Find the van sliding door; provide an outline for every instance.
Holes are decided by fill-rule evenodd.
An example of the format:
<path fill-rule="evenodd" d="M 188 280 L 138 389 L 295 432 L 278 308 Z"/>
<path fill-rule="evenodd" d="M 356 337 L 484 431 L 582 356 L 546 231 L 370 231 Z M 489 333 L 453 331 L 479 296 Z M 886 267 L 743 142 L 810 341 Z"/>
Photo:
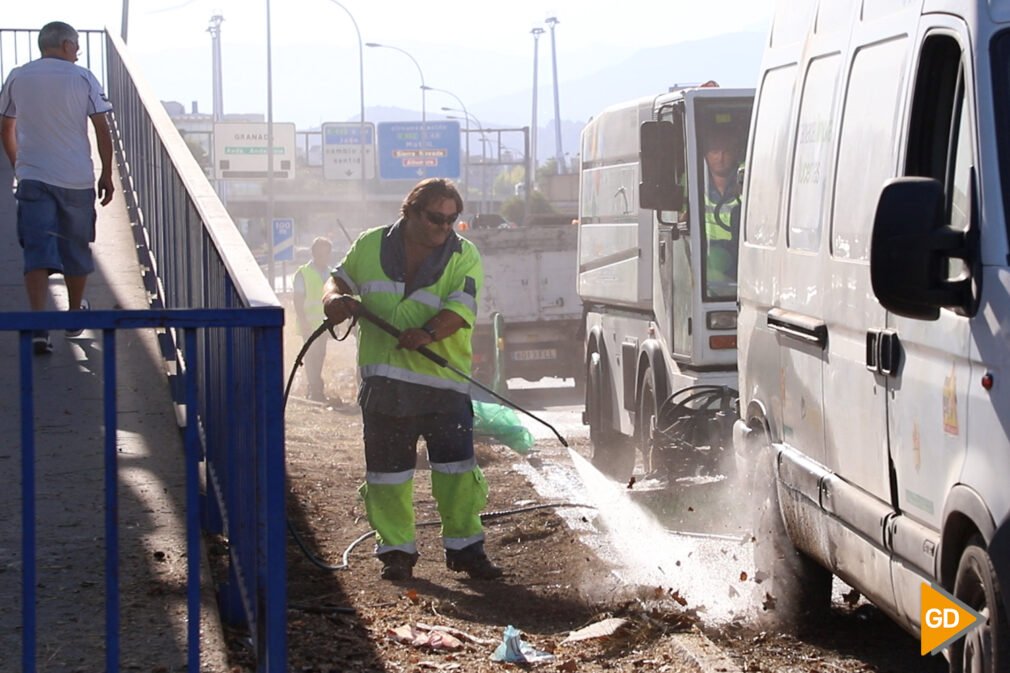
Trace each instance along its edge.
<path fill-rule="evenodd" d="M 853 51 L 838 134 L 838 155 L 831 204 L 829 249 L 823 282 L 828 338 L 824 398 L 828 419 L 825 429 L 826 464 L 829 469 L 873 496 L 860 504 L 857 511 L 847 511 L 845 504 L 832 503 L 833 511 L 846 521 L 869 521 L 855 526 L 878 545 L 883 545 L 880 519 L 890 508 L 892 501 L 886 424 L 885 377 L 873 364 L 867 353 L 879 349 L 887 324 L 885 311 L 873 297 L 869 271 L 869 248 L 876 203 L 882 184 L 900 172 L 896 139 L 900 134 L 912 38 L 886 26 L 878 30 L 891 29 L 884 35 L 862 33 L 857 38 L 864 44 Z M 873 517 L 863 517 L 864 511 L 874 511 Z"/>

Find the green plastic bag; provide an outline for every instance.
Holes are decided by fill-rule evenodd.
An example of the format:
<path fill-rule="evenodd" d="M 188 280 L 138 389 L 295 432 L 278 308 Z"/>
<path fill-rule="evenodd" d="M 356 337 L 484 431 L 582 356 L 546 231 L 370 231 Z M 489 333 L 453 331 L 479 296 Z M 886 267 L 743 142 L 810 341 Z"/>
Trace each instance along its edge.
<path fill-rule="evenodd" d="M 475 438 L 484 437 L 489 437 L 506 445 L 521 455 L 526 455 L 534 445 L 535 441 L 531 433 L 520 421 L 516 412 L 511 408 L 503 405 L 472 400 L 474 414 L 473 431 Z"/>

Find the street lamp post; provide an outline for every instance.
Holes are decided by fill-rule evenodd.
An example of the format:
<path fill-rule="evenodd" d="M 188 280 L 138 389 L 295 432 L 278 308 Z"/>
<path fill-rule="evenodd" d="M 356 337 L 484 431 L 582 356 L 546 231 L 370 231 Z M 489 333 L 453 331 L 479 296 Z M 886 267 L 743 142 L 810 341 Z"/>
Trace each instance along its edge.
<path fill-rule="evenodd" d="M 273 221 L 275 212 L 274 179 L 274 145 L 273 122 L 272 79 L 272 53 L 270 0 L 266 0 L 266 46 L 267 56 L 266 60 L 267 70 L 266 92 L 267 96 L 267 172 L 268 200 L 267 233 L 269 257 L 268 264 L 268 272 L 271 291 L 275 291 L 274 260 Z"/>
<path fill-rule="evenodd" d="M 482 155 L 481 164 L 481 200 L 478 212 L 483 213 L 485 209 L 487 198 L 486 179 L 487 169 L 486 165 L 487 159 L 487 144 L 488 140 L 482 123 L 475 117 L 465 110 L 459 110 L 448 107 L 441 107 L 442 111 L 449 112 L 462 112 L 464 117 L 460 117 L 448 114 L 446 118 L 458 120 L 465 119 L 468 125 L 471 120 L 476 125 L 481 136 Z"/>
<path fill-rule="evenodd" d="M 545 21 L 548 25 L 550 29 L 552 58 L 554 101 L 555 129 L 556 159 L 559 174 L 566 172 L 562 144 L 561 124 L 559 106 L 559 87 L 558 83 L 556 49 L 555 38 L 555 27 L 560 21 L 555 17 L 548 17 Z"/>
<path fill-rule="evenodd" d="M 423 161 L 426 161 L 425 153 L 427 149 L 426 120 L 426 88 L 423 72 L 417 60 L 407 51 L 395 46 L 369 42 L 364 45 L 373 48 L 388 48 L 399 52 L 407 56 L 413 63 L 417 69 L 421 80 L 422 103 L 421 114 L 421 156 Z M 427 166 L 422 166 L 423 176 L 427 177 Z"/>
<path fill-rule="evenodd" d="M 211 17 L 208 32 L 212 38 L 212 101 L 213 105 L 212 120 L 215 125 L 223 121 L 223 87 L 221 41 L 221 25 L 225 19 L 222 15 L 217 14 Z M 214 178 L 213 183 L 219 197 L 223 204 L 227 205 L 228 197 L 227 180 Z M 220 158 L 215 155 L 215 149 L 212 144 L 210 151 L 212 163 L 215 169 Z"/>
<path fill-rule="evenodd" d="M 546 31 L 542 28 L 538 27 L 534 27 L 531 31 L 534 41 L 533 78 L 532 103 L 532 116 L 529 161 L 529 172 L 531 180 L 535 180 L 535 173 L 537 165 L 538 111 L 538 44 L 540 35 Z"/>
<path fill-rule="evenodd" d="M 339 0 L 329 0 L 334 4 L 341 8 L 350 18 L 357 37 L 359 54 L 359 102 L 360 106 L 359 117 L 360 124 L 359 129 L 361 172 L 361 199 L 363 203 L 366 199 L 366 187 L 367 183 L 366 168 L 366 132 L 364 86 L 364 76 L 363 45 L 360 31 L 353 15 Z"/>
<path fill-rule="evenodd" d="M 128 28 L 129 4 L 129 0 L 123 0 L 121 10 L 121 37 L 124 44 L 128 44 Z"/>
<path fill-rule="evenodd" d="M 470 155 L 469 144 L 470 116 L 463 101 L 453 93 L 447 90 L 427 86 L 421 87 L 426 91 L 434 91 L 446 94 L 453 98 L 458 102 L 462 109 L 466 118 L 465 123 L 465 145 L 464 149 L 466 156 L 466 160 L 463 166 L 463 173 L 464 193 L 467 193 L 470 185 L 468 177 L 468 170 Z M 443 112 L 447 109 L 443 107 Z"/>

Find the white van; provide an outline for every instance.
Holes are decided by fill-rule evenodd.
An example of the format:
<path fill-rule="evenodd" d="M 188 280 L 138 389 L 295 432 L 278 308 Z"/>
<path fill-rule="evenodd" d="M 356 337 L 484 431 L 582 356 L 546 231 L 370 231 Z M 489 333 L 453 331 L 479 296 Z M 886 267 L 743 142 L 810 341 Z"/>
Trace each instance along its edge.
<path fill-rule="evenodd" d="M 829 600 L 831 572 L 851 584 L 911 632 L 920 632 L 920 584 L 934 582 L 987 616 L 986 623 L 950 648 L 952 671 L 1010 671 L 1008 512 L 1010 508 L 1010 261 L 1008 245 L 1010 202 L 1010 0 L 781 0 L 763 60 L 748 149 L 739 268 L 738 338 L 741 418 L 734 428 L 736 451 L 776 475 L 769 504 L 798 554 L 789 574 L 800 579 L 807 603 Z M 776 565 L 772 586 L 785 593 L 783 564 Z"/>

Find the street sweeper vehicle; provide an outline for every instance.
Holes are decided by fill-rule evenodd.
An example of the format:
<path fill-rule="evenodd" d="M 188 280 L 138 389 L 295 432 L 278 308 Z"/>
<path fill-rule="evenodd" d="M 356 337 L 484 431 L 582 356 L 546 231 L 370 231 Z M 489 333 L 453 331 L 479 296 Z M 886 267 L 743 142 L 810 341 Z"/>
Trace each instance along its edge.
<path fill-rule="evenodd" d="M 753 90 L 723 89 L 711 82 L 704 85 L 676 87 L 660 95 L 630 101 L 605 109 L 587 124 L 582 134 L 578 244 L 578 293 L 584 305 L 586 400 L 584 422 L 589 426 L 595 466 L 615 479 L 627 479 L 635 469 L 637 448 L 646 470 L 672 476 L 722 468 L 722 459 L 731 445 L 737 384 L 736 354 L 736 252 L 740 211 L 739 182 L 753 102 Z"/>

